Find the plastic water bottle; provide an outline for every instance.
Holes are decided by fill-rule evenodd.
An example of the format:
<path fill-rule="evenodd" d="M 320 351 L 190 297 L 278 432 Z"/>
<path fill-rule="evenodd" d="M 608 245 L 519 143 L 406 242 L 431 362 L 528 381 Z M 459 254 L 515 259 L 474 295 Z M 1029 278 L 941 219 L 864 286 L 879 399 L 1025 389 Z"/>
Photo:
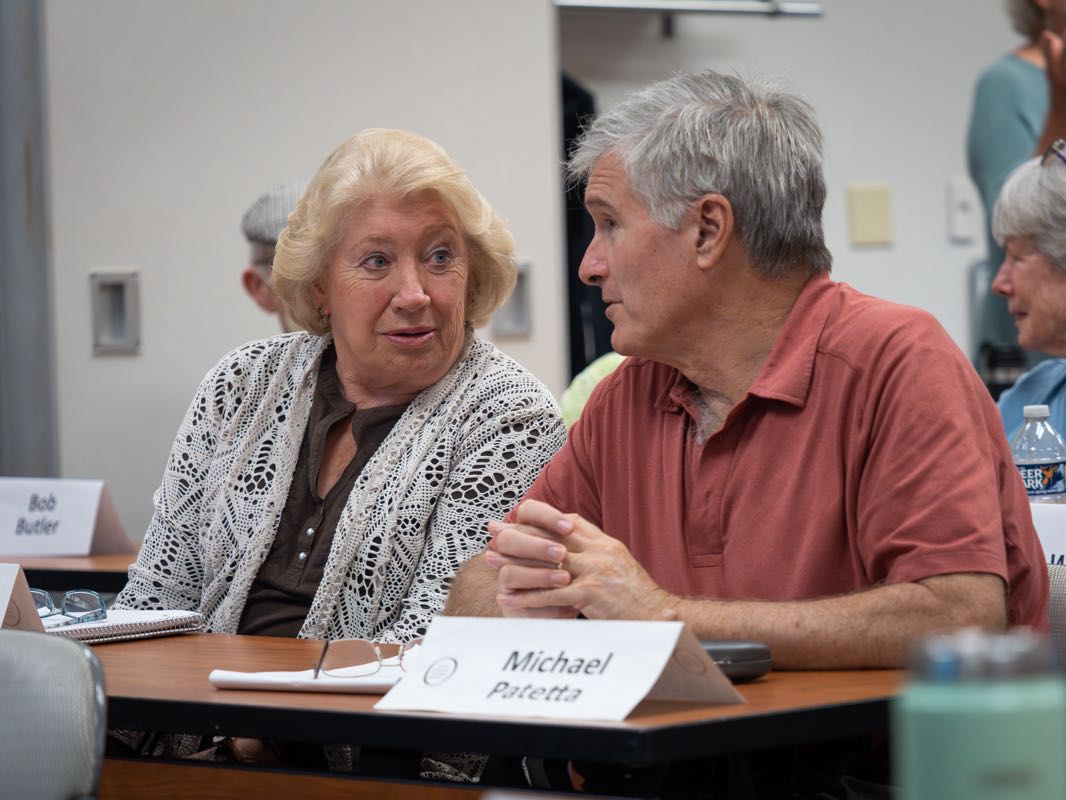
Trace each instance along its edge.
<path fill-rule="evenodd" d="M 993 634 L 971 629 L 925 639 L 911 655 L 911 676 L 892 705 L 893 765 L 899 800 L 1063 800 L 1066 793 L 1066 686 L 1052 667 L 1050 645 L 1044 637 L 1023 628 L 1007 634 Z"/>
<path fill-rule="evenodd" d="M 1048 422 L 1049 410 L 1048 405 L 1026 405 L 1023 410 L 1025 422 L 1011 443 L 1013 459 L 1019 471 L 1031 502 L 1066 503 L 1066 443 Z"/>

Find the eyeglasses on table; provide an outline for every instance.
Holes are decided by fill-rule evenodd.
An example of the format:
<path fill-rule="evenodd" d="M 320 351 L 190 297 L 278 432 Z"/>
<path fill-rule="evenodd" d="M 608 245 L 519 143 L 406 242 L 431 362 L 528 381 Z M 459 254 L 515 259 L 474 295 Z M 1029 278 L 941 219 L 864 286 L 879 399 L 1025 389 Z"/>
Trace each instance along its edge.
<path fill-rule="evenodd" d="M 45 627 L 58 627 L 64 625 L 102 620 L 107 617 L 106 603 L 100 594 L 91 590 L 71 590 L 64 594 L 59 607 L 56 606 L 49 592 L 31 588 L 30 593 L 34 601 L 39 617 L 43 620 L 49 620 Z"/>
<path fill-rule="evenodd" d="M 404 671 L 404 660 L 421 642 L 420 638 L 404 644 L 383 643 L 360 639 L 338 639 L 336 640 L 324 640 L 321 654 L 313 671 L 313 677 L 349 678 L 373 675 L 388 667 L 398 667 Z"/>

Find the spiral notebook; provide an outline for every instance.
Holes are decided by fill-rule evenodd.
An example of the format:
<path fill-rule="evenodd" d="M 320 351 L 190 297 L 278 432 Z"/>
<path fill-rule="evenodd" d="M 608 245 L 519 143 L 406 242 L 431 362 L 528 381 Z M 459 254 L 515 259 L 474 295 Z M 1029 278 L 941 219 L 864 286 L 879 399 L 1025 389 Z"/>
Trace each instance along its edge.
<path fill-rule="evenodd" d="M 69 624 L 56 627 L 46 627 L 47 632 L 53 635 L 76 639 L 90 645 L 95 644 L 179 634 L 201 632 L 204 628 L 204 618 L 199 612 L 175 610 L 147 611 L 146 610 L 109 610 L 106 619 L 93 622 Z"/>
<path fill-rule="evenodd" d="M 42 632 L 79 640 L 87 644 L 103 643 L 203 631 L 205 624 L 203 616 L 197 612 L 181 610 L 134 610 L 116 609 L 108 611 L 106 619 L 93 622 L 64 624 L 69 618 L 58 616 L 41 618 L 38 614 L 21 567 L 16 564 L 0 563 L 0 608 L 3 612 L 2 627 Z"/>

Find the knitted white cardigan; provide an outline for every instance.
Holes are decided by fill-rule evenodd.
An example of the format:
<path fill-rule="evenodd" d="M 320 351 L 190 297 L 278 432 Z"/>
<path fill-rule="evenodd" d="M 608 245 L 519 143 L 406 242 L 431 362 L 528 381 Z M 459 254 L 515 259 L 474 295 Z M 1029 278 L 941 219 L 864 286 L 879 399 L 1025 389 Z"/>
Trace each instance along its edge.
<path fill-rule="evenodd" d="M 423 633 L 432 616 L 441 611 L 453 575 L 466 560 L 480 552 L 487 542 L 486 519 L 502 518 L 518 501 L 566 436 L 555 401 L 542 383 L 492 345 L 469 335 L 462 357 L 444 377 L 415 398 L 359 476 L 343 510 L 316 595 L 299 636 L 307 638 L 368 638 L 380 641 L 406 641 Z M 130 608 L 196 609 L 205 615 L 209 631 L 235 633 L 251 586 L 275 539 L 308 421 L 320 359 L 328 339 L 297 332 L 250 343 L 225 356 L 203 379 L 175 439 L 141 552 L 115 605 Z"/>

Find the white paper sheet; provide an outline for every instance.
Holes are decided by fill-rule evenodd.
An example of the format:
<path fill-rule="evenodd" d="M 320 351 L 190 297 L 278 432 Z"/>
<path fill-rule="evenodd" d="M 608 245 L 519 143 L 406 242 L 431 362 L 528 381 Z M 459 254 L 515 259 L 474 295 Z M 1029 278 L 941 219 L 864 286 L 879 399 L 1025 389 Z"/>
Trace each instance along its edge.
<path fill-rule="evenodd" d="M 332 670 L 327 674 L 320 672 L 317 678 L 313 677 L 313 670 L 266 672 L 244 672 L 215 669 L 209 675 L 209 682 L 218 689 L 325 692 L 330 693 L 386 693 L 406 674 L 396 658 L 387 658 L 382 664 L 381 668 L 372 674 L 366 675 L 367 665 L 357 665 L 347 668 Z M 404 664 L 409 667 L 417 656 L 419 648 L 415 647 L 405 653 Z"/>

